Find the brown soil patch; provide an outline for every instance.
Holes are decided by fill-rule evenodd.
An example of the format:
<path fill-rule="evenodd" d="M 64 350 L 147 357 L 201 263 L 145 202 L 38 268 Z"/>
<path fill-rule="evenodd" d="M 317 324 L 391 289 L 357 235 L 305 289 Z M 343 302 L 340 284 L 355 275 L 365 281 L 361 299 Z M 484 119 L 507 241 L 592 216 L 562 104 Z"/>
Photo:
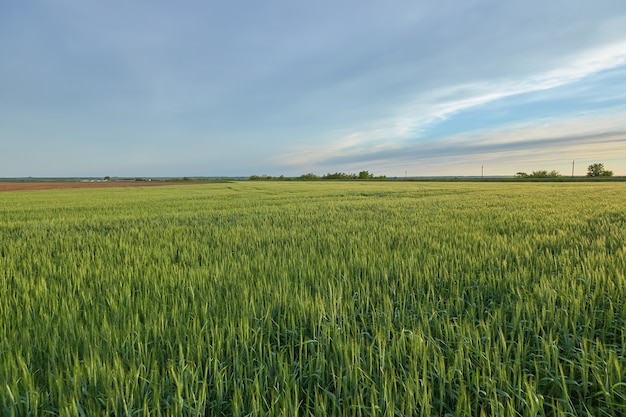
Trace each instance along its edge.
<path fill-rule="evenodd" d="M 150 181 L 119 181 L 97 182 L 78 182 L 80 181 L 54 182 L 0 182 L 0 192 L 7 191 L 32 190 L 69 189 L 67 188 L 100 188 L 123 187 L 140 187 L 163 186 L 167 185 L 171 186 L 186 185 L 208 184 L 208 182 L 172 182 Z"/>

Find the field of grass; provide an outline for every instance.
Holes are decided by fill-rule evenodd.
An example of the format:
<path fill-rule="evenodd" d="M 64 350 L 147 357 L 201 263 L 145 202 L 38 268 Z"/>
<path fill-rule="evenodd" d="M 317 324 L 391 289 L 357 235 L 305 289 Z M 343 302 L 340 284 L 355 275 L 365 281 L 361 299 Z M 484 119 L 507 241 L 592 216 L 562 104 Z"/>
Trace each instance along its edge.
<path fill-rule="evenodd" d="M 519 183 L 301 182 L 245 183 L 102 189 L 5 192 L 0 194 L 0 412 L 8 416 L 226 416 L 236 415 L 328 416 L 482 416 L 626 415 L 626 183 Z"/>

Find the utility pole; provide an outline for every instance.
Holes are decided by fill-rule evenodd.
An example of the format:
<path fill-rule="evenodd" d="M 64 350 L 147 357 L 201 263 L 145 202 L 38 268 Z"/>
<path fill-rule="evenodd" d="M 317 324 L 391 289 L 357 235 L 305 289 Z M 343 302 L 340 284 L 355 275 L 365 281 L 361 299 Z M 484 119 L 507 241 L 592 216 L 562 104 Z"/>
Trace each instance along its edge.
<path fill-rule="evenodd" d="M 481 165 L 481 179 L 485 178 L 484 177 L 484 165 Z"/>
<path fill-rule="evenodd" d="M 575 160 L 573 160 L 572 165 L 572 179 L 574 176 L 574 172 Z"/>

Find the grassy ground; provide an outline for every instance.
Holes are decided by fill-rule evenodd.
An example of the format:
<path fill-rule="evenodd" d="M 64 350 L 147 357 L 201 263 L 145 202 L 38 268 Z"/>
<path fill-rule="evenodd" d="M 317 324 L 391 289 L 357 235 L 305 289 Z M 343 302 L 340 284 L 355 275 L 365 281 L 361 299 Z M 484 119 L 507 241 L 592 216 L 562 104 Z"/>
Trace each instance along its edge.
<path fill-rule="evenodd" d="M 8 192 L 0 194 L 0 413 L 7 415 L 226 415 L 521 415 L 618 415 L 626 412 L 626 183 L 453 183 L 369 182 L 243 183 L 132 188 Z"/>

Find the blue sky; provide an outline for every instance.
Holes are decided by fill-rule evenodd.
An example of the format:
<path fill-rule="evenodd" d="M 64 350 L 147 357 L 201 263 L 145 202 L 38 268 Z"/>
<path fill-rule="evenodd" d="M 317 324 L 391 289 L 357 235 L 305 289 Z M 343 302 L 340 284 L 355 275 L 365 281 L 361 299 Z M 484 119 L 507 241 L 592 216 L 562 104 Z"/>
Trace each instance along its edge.
<path fill-rule="evenodd" d="M 366 170 L 389 176 L 476 175 L 506 175 L 545 169 L 569 175 L 575 159 L 577 175 L 585 175 L 588 164 L 602 162 L 617 175 L 626 175 L 626 3 L 622 0 L 531 0 L 514 2 L 485 0 L 393 1 L 236 1 L 0 0 L 0 177 L 43 176 L 209 176 L 288 175 Z"/>

